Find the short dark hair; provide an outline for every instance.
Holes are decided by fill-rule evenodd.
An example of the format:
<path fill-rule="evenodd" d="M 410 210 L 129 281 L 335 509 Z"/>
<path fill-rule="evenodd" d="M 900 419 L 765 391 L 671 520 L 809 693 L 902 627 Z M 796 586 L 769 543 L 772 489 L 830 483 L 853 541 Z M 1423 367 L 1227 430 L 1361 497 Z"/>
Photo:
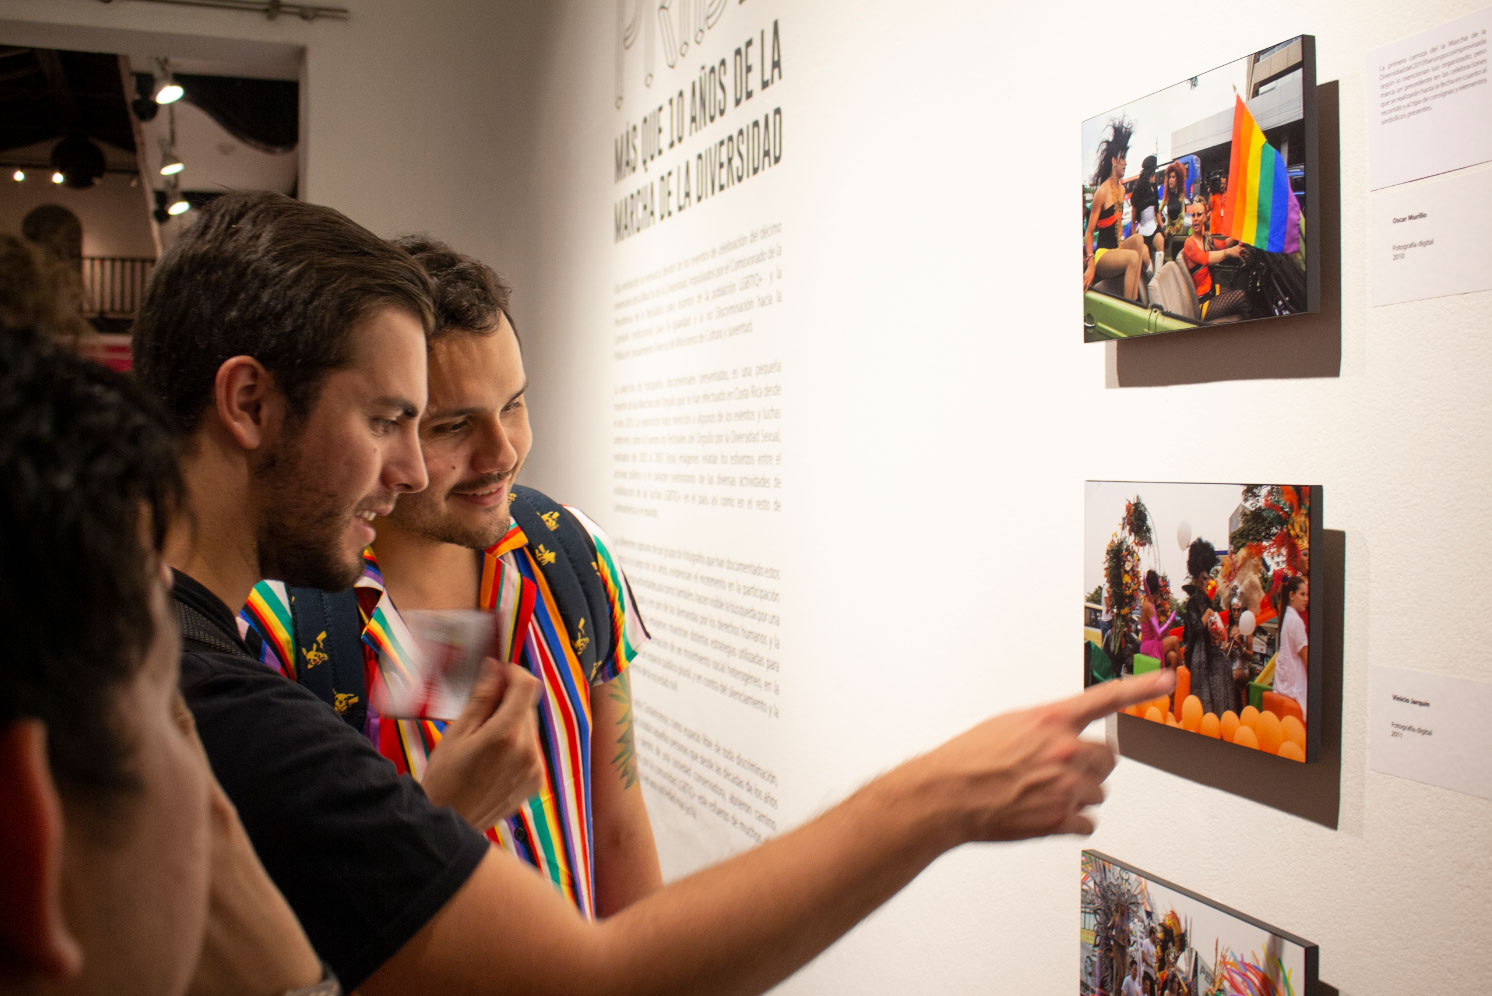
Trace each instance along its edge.
<path fill-rule="evenodd" d="M 6 468 L 6 486 L 0 490 L 0 516 L 7 525 L 0 533 L 0 623 L 8 645 L 0 658 L 0 727 L 29 716 L 45 723 L 50 766 L 60 786 L 99 791 L 127 789 L 138 784 L 129 766 L 131 747 L 119 728 L 115 696 L 137 671 L 153 636 L 150 607 L 153 579 L 141 538 L 159 553 L 170 518 L 184 506 L 175 444 L 164 416 L 131 380 L 60 348 L 35 329 L 5 329 L 0 332 L 0 465 Z"/>
<path fill-rule="evenodd" d="M 133 348 L 137 373 L 183 431 L 194 432 L 211 401 L 216 373 L 224 361 L 236 355 L 252 356 L 265 366 L 297 415 L 308 413 L 326 374 L 351 362 L 350 330 L 377 309 L 390 304 L 408 309 L 430 331 L 433 315 L 431 282 L 409 256 L 332 209 L 261 191 L 226 194 L 202 208 L 195 224 L 177 239 L 156 267 L 134 326 Z"/>
<path fill-rule="evenodd" d="M 509 309 L 511 289 L 491 267 L 427 235 L 406 235 L 393 240 L 394 244 L 414 258 L 433 282 L 435 298 L 435 315 L 432 341 L 452 331 L 491 333 L 499 327 L 499 315 L 507 317 L 511 327 L 512 319 Z"/>

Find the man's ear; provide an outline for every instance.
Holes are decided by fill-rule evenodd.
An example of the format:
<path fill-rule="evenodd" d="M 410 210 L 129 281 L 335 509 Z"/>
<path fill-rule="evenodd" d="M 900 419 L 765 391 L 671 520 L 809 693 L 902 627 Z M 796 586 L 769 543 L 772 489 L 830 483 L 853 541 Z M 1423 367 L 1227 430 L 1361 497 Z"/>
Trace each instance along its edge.
<path fill-rule="evenodd" d="M 284 399 L 268 371 L 253 357 L 240 355 L 228 358 L 218 369 L 214 385 L 214 401 L 216 413 L 224 428 L 244 450 L 256 450 L 265 442 L 267 433 L 272 434 L 282 412 Z"/>
<path fill-rule="evenodd" d="M 10 978 L 64 980 L 74 976 L 82 969 L 83 951 L 64 923 L 61 889 L 64 835 L 61 803 L 48 766 L 45 726 L 37 719 L 22 719 L 0 728 L 0 812 L 7 814 L 0 821 L 0 914 L 0 984 Z"/>

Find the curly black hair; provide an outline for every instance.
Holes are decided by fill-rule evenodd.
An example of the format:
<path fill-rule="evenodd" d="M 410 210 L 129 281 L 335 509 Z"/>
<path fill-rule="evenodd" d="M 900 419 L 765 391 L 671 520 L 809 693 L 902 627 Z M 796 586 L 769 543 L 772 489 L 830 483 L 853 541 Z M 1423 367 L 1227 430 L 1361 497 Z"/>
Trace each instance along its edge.
<path fill-rule="evenodd" d="M 431 342 L 450 332 L 492 333 L 500 327 L 499 316 L 507 317 L 511 327 L 512 317 L 509 311 L 511 289 L 491 267 L 427 235 L 406 235 L 390 241 L 414 258 L 434 284 L 435 300 L 435 319 Z"/>
<path fill-rule="evenodd" d="M 1187 562 L 1187 568 L 1189 575 L 1193 578 L 1209 574 L 1218 562 L 1218 557 L 1213 545 L 1200 537 L 1192 541 L 1188 549 Z"/>
<path fill-rule="evenodd" d="M 63 788 L 99 791 L 127 790 L 138 783 L 131 771 L 131 747 L 119 728 L 115 697 L 138 670 L 153 636 L 149 603 L 156 578 L 142 540 L 159 553 L 170 519 L 183 508 L 184 489 L 177 462 L 177 447 L 165 417 L 130 379 L 64 350 L 36 329 L 0 329 L 0 462 L 6 477 L 0 504 L 0 623 L 9 644 L 0 663 L 0 727 L 25 717 L 44 722 L 52 774 Z"/>

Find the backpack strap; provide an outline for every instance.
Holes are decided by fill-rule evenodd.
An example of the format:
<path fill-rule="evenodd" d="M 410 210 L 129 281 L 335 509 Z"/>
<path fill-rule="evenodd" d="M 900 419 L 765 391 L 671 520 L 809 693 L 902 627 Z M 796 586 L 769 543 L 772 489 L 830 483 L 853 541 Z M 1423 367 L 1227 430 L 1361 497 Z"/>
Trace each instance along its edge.
<path fill-rule="evenodd" d="M 294 659 L 290 664 L 296 680 L 326 702 L 354 729 L 362 732 L 367 718 L 367 692 L 362 639 L 363 623 L 355 591 L 325 592 L 317 589 L 287 586 L 293 622 Z"/>
<path fill-rule="evenodd" d="M 588 680 L 593 679 L 603 662 L 609 659 L 613 651 L 611 608 L 596 560 L 597 554 L 589 533 L 571 512 L 541 492 L 519 485 L 513 485 L 510 512 L 528 540 L 528 544 L 559 609 L 573 650 Z"/>
<path fill-rule="evenodd" d="M 175 603 L 180 624 L 182 641 L 184 648 L 199 651 L 206 651 L 231 654 L 237 656 L 249 656 L 244 646 L 227 638 L 215 624 L 197 609 L 177 599 Z"/>

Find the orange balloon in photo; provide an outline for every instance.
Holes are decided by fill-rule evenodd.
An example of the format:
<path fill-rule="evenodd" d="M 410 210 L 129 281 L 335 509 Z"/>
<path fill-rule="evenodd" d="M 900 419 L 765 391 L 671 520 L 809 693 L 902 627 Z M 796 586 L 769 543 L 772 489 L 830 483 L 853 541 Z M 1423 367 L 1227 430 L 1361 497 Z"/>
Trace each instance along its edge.
<path fill-rule="evenodd" d="M 1294 716 L 1287 715 L 1280 720 L 1286 742 L 1294 743 L 1303 753 L 1306 746 L 1306 730 L 1304 724 Z"/>
<path fill-rule="evenodd" d="M 1144 719 L 1152 722 L 1159 723 L 1163 722 L 1164 718 L 1159 708 L 1152 703 L 1145 711 Z"/>
<path fill-rule="evenodd" d="M 1219 719 L 1220 732 L 1223 739 L 1231 743 L 1234 739 L 1236 732 L 1240 725 L 1240 720 L 1237 714 L 1227 709 Z"/>
<path fill-rule="evenodd" d="M 1281 744 L 1278 754 L 1281 758 L 1303 763 L 1305 760 L 1305 754 L 1303 749 L 1293 741 L 1287 740 Z"/>
<path fill-rule="evenodd" d="M 1254 728 L 1260 712 L 1252 705 L 1249 705 L 1244 707 L 1239 716 L 1240 723 L 1245 727 Z"/>
<path fill-rule="evenodd" d="M 1212 713 L 1205 713 L 1202 718 L 1199 725 L 1199 732 L 1203 735 L 1215 739 L 1221 739 L 1221 729 L 1219 717 Z"/>
<path fill-rule="evenodd" d="M 1274 712 L 1264 711 L 1259 717 L 1254 727 L 1261 749 L 1269 753 L 1277 753 L 1284 739 L 1284 735 L 1279 718 Z"/>
<path fill-rule="evenodd" d="M 1183 728 L 1181 723 L 1176 720 L 1173 714 L 1168 714 L 1166 721 L 1167 726 L 1179 729 Z"/>
<path fill-rule="evenodd" d="M 1195 695 L 1188 695 L 1183 702 L 1181 712 L 1181 723 L 1187 729 L 1195 732 L 1198 728 L 1204 711 L 1199 697 Z"/>
<path fill-rule="evenodd" d="M 1239 746 L 1254 749 L 1258 749 L 1260 745 L 1257 737 L 1253 729 L 1244 725 L 1240 725 L 1236 731 L 1233 743 Z"/>

